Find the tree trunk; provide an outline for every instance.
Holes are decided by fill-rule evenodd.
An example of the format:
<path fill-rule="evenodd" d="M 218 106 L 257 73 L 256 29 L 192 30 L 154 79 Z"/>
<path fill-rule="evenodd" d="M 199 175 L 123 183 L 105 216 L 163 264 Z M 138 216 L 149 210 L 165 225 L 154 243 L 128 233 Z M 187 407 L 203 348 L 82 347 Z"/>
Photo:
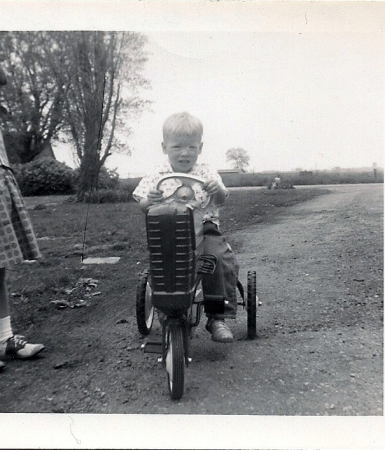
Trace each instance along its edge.
<path fill-rule="evenodd" d="M 81 64 L 79 69 L 81 74 L 85 101 L 84 120 L 84 143 L 83 156 L 80 167 L 78 194 L 77 195 L 79 201 L 84 201 L 85 196 L 98 188 L 98 179 L 101 166 L 100 155 L 103 134 L 102 125 L 102 121 L 104 101 L 104 77 L 105 71 L 102 47 L 102 34 L 97 33 L 93 35 L 94 41 L 93 54 L 95 61 L 95 68 L 93 69 L 87 55 L 87 45 L 86 34 L 83 34 L 83 41 L 80 42 L 78 48 Z"/>
<path fill-rule="evenodd" d="M 98 189 L 98 181 L 100 169 L 100 165 L 97 159 L 97 155 L 93 154 L 93 153 L 89 151 L 85 153 L 80 165 L 79 182 L 77 192 L 77 200 L 81 202 L 83 201 L 96 190 Z"/>

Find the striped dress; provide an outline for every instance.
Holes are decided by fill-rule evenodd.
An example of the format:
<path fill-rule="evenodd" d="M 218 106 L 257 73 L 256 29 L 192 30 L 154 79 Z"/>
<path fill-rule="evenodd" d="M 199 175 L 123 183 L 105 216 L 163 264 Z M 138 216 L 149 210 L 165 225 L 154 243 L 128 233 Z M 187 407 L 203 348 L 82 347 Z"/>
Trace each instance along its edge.
<path fill-rule="evenodd" d="M 1 131 L 0 129 L 0 268 L 4 268 L 21 262 L 24 260 L 32 260 L 41 257 L 36 239 L 28 213 L 16 181 L 12 172 L 9 168 L 8 158 L 6 153 Z"/>

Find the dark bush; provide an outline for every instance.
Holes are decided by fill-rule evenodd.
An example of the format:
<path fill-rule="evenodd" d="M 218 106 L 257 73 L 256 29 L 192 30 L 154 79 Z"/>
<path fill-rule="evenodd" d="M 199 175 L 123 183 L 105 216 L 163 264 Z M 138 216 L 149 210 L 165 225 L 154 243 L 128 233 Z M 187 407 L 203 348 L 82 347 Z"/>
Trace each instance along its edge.
<path fill-rule="evenodd" d="M 34 196 L 58 194 L 56 195 L 71 194 L 75 192 L 75 171 L 65 164 L 50 158 L 45 158 L 28 163 L 15 165 L 13 167 L 14 172 L 21 191 L 24 196 Z"/>
<path fill-rule="evenodd" d="M 99 189 L 98 191 L 94 191 L 90 194 L 86 195 L 85 201 L 89 201 L 91 203 L 125 203 L 133 201 L 132 193 L 132 189 L 123 188 L 118 189 Z"/>
<path fill-rule="evenodd" d="M 115 189 L 119 188 L 120 181 L 119 176 L 116 169 L 112 170 L 106 168 L 106 167 L 102 166 L 99 173 L 98 186 L 98 190 L 105 189 Z M 77 168 L 73 171 L 75 172 L 75 178 L 77 184 L 78 182 L 80 170 L 81 169 Z M 96 184 L 95 182 L 92 190 L 96 192 Z"/>
<path fill-rule="evenodd" d="M 119 186 L 119 174 L 117 173 L 117 169 L 111 170 L 103 166 L 100 171 L 99 176 L 99 183 L 98 185 L 99 189 L 117 189 Z"/>

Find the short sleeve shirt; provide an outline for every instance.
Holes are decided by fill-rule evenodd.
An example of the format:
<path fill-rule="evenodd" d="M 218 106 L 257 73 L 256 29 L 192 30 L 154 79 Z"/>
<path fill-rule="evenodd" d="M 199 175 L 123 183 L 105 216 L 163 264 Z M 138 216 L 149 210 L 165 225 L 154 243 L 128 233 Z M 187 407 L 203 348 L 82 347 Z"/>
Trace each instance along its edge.
<path fill-rule="evenodd" d="M 157 166 L 154 170 L 143 177 L 134 191 L 133 196 L 136 201 L 140 201 L 142 198 L 146 198 L 150 190 L 156 189 L 157 183 L 163 176 L 174 173 L 174 172 L 171 166 L 168 162 L 160 166 Z M 216 170 L 207 164 L 202 163 L 198 163 L 187 173 L 190 175 L 195 176 L 205 181 L 214 180 L 227 192 L 227 191 L 220 176 Z M 211 204 L 205 213 L 204 221 L 211 221 L 219 226 L 219 209 L 217 205 Z M 178 182 L 175 180 L 169 180 L 162 184 L 163 195 L 166 197 L 172 194 L 178 186 Z M 196 191 L 194 196 L 198 199 L 204 197 L 204 192 Z"/>

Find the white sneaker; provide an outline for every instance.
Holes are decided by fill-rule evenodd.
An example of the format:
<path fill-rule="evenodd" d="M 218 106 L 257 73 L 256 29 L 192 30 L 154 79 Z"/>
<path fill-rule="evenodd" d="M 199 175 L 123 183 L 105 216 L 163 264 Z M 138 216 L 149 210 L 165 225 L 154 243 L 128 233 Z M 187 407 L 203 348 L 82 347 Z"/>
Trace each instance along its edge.
<path fill-rule="evenodd" d="M 46 347 L 42 344 L 32 344 L 27 342 L 23 336 L 18 335 L 14 335 L 6 341 L 4 345 L 5 355 L 9 355 L 21 359 L 25 359 L 30 358 L 36 355 L 42 351 Z"/>

